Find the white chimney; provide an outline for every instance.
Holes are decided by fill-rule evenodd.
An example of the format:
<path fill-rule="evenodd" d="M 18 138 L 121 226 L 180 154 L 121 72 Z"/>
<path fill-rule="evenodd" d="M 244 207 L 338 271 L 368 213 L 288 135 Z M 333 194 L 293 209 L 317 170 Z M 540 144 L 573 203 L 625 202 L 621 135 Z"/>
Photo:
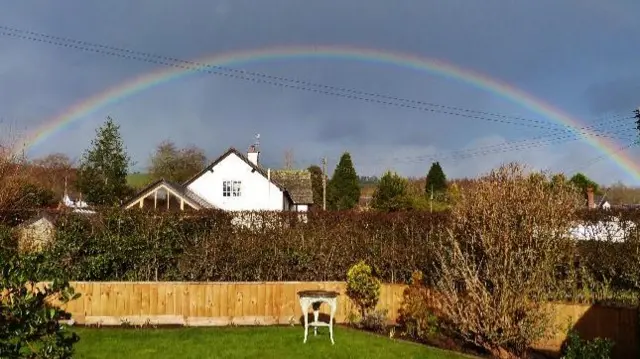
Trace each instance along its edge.
<path fill-rule="evenodd" d="M 253 146 L 250 146 L 248 152 L 247 157 L 251 163 L 252 162 L 254 165 L 258 165 L 259 161 L 259 156 L 260 152 L 256 150 L 256 149 L 255 145 L 251 145 Z"/>

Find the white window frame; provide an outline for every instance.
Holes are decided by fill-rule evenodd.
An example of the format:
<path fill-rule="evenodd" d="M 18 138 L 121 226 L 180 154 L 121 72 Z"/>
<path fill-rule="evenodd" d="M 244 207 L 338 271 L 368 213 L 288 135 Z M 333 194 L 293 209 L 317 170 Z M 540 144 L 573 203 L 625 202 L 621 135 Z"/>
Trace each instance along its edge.
<path fill-rule="evenodd" d="M 223 183 L 222 189 L 222 193 L 223 197 L 227 198 L 236 197 L 241 197 L 242 192 L 241 190 L 242 184 L 240 180 L 224 180 Z"/>

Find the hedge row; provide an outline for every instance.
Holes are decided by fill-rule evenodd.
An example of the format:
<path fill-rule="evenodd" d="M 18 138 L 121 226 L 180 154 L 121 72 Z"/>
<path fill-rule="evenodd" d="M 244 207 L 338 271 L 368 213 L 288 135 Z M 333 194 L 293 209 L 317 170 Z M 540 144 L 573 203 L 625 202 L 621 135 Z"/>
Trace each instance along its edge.
<path fill-rule="evenodd" d="M 348 268 L 359 259 L 367 261 L 386 282 L 402 282 L 409 279 L 413 269 L 418 268 L 428 271 L 432 256 L 432 247 L 427 244 L 433 242 L 446 220 L 443 216 L 416 212 L 411 215 L 353 214 L 333 212 L 309 214 L 308 223 L 301 223 L 295 216 L 275 213 L 246 213 L 244 219 L 264 224 L 259 228 L 233 225 L 230 214 L 216 211 L 202 212 L 188 216 L 177 214 L 150 215 L 135 211 L 124 212 L 114 211 L 100 216 L 84 216 L 69 214 L 58 219 L 55 242 L 44 250 L 42 261 L 54 271 L 60 270 L 70 275 L 72 280 L 192 280 L 229 281 L 344 280 Z"/>
<path fill-rule="evenodd" d="M 418 211 L 388 214 L 374 213 L 317 212 L 308 214 L 308 220 L 305 224 L 293 213 L 243 213 L 241 222 L 253 221 L 254 227 L 237 226 L 229 212 L 203 211 L 190 214 L 152 214 L 135 211 L 111 210 L 98 215 L 88 216 L 69 214 L 58 217 L 55 240 L 43 250 L 37 260 L 52 274 L 66 274 L 73 280 L 100 281 L 150 281 L 300 281 L 345 280 L 348 268 L 359 260 L 365 260 L 384 282 L 401 283 L 408 281 L 413 270 L 419 269 L 431 280 L 438 279 L 433 266 L 439 239 L 446 233 L 448 214 Z M 559 282 L 554 284 L 557 298 L 586 301 L 624 296 L 627 302 L 635 299 L 640 291 L 640 244 L 636 230 L 632 230 L 622 243 L 607 241 L 580 241 L 568 251 L 567 261 L 559 271 Z M 614 223 L 611 214 L 591 212 L 582 217 L 588 222 Z M 640 224 L 640 211 L 620 214 L 624 220 Z M 8 242 L 17 238 L 4 235 L 4 248 L 14 248 Z M 18 222 L 17 216 L 0 215 L 0 219 L 13 218 L 11 224 Z"/>

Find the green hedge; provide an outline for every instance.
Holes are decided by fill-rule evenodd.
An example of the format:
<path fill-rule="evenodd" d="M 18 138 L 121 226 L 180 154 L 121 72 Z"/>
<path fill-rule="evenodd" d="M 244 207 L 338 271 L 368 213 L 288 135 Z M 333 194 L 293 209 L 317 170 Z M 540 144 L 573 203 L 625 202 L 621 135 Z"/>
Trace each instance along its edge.
<path fill-rule="evenodd" d="M 403 282 L 409 278 L 414 267 L 428 270 L 433 256 L 431 244 L 435 239 L 446 219 L 443 215 L 418 212 L 407 215 L 396 214 L 310 213 L 307 223 L 301 223 L 295 215 L 278 213 L 242 213 L 245 219 L 252 217 L 256 222 L 265 224 L 258 228 L 249 228 L 232 224 L 232 218 L 229 213 L 213 211 L 201 212 L 188 216 L 177 214 L 151 215 L 136 211 L 124 212 L 112 211 L 99 216 L 66 215 L 58 220 L 55 241 L 45 251 L 46 265 L 54 275 L 63 270 L 74 280 L 134 280 L 245 281 L 287 281 L 345 280 L 349 266 L 361 259 L 372 265 L 377 274 L 387 282 Z"/>
<path fill-rule="evenodd" d="M 308 223 L 302 223 L 295 213 L 238 213 L 246 220 L 250 218 L 263 225 L 253 228 L 233 225 L 231 213 L 218 211 L 201 211 L 189 214 L 147 213 L 136 211 L 107 210 L 98 215 L 87 216 L 68 214 L 61 216 L 57 223 L 56 239 L 44 250 L 39 260 L 52 276 L 67 274 L 71 280 L 104 281 L 128 280 L 135 281 L 296 281 L 345 280 L 348 267 L 363 259 L 385 283 L 406 283 L 415 269 L 421 270 L 428 281 L 438 280 L 433 265 L 438 241 L 446 232 L 448 212 L 433 213 L 417 211 L 386 214 L 373 212 L 313 212 L 308 214 Z M 592 302 L 610 301 L 636 303 L 640 289 L 640 243 L 637 229 L 622 243 L 599 241 L 581 241 L 569 247 L 566 262 L 558 271 L 558 283 L 551 283 L 555 299 Z M 580 214 L 581 220 L 594 223 L 601 221 L 611 223 L 613 213 L 591 211 Z M 614 213 L 624 220 L 640 225 L 640 211 Z M 13 226 L 23 216 L 0 214 L 0 219 L 10 218 Z"/>

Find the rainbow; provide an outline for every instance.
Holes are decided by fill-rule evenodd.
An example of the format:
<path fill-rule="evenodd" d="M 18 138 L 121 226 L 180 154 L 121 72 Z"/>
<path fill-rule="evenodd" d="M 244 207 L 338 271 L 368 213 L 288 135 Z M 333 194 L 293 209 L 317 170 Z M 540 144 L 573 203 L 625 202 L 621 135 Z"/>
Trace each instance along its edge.
<path fill-rule="evenodd" d="M 515 87 L 477 72 L 435 59 L 427 58 L 405 53 L 391 52 L 377 49 L 337 46 L 297 46 L 275 47 L 230 52 L 210 55 L 193 61 L 193 63 L 212 66 L 226 66 L 265 61 L 313 58 L 340 59 L 392 65 L 430 73 L 457 80 L 489 92 L 509 100 L 543 116 L 564 127 L 572 128 L 576 130 L 585 125 L 576 119 L 533 96 Z M 26 148 L 31 148 L 40 144 L 55 133 L 60 132 L 70 125 L 85 118 L 93 112 L 150 88 L 181 77 L 198 72 L 197 67 L 163 67 L 117 85 L 83 100 L 66 109 L 65 111 L 50 119 L 29 134 L 25 143 Z M 623 154 L 616 143 L 591 134 L 584 134 L 585 141 L 611 159 L 624 171 L 640 182 L 640 168 L 630 157 Z"/>

